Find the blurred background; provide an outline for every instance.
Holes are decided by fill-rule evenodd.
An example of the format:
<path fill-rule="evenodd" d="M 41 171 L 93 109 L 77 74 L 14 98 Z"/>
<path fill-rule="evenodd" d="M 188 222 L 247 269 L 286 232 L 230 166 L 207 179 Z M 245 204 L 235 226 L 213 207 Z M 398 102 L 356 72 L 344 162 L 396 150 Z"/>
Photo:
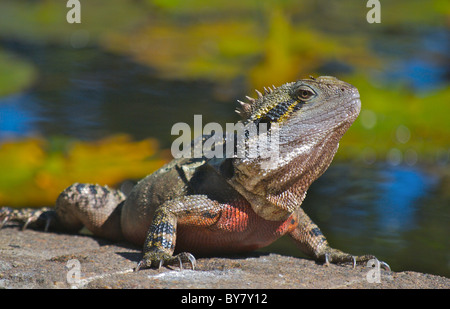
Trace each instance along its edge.
<path fill-rule="evenodd" d="M 450 3 L 446 0 L 419 1 L 415 0 L 381 1 L 381 24 L 368 24 L 366 1 L 349 0 L 333 1 L 302 0 L 266 1 L 190 0 L 109 0 L 81 1 L 81 24 L 69 24 L 66 19 L 68 9 L 64 0 L 1 0 L 0 5 L 0 206 L 33 207 L 52 205 L 61 190 L 74 182 L 91 182 L 119 187 L 124 181 L 140 179 L 170 160 L 171 128 L 177 121 L 193 124 L 193 114 L 203 114 L 203 122 L 235 122 L 239 120 L 234 111 L 237 99 L 255 95 L 254 90 L 311 76 L 332 75 L 355 85 L 361 93 L 362 110 L 358 119 L 341 141 L 339 151 L 331 167 L 310 189 L 303 206 L 327 237 L 332 246 L 356 254 L 370 253 L 389 263 L 394 271 L 412 270 L 450 276 L 450 86 Z M 284 238 L 262 251 L 301 256 L 288 239 Z"/>

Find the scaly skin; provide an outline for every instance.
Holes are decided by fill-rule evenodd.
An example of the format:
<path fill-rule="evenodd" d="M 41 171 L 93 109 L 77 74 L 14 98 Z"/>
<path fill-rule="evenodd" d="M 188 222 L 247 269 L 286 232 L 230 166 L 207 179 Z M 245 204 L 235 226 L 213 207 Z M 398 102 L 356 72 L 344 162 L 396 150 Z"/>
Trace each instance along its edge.
<path fill-rule="evenodd" d="M 243 118 L 242 124 L 267 124 L 272 135 L 278 128 L 279 138 L 278 160 L 259 155 L 254 158 L 246 153 L 244 157 L 218 158 L 186 158 L 176 159 L 140 181 L 126 199 L 122 192 L 98 185 L 84 184 L 74 184 L 63 191 L 57 200 L 55 210 L 43 212 L 39 210 L 26 210 L 19 212 L 4 208 L 0 210 L 1 226 L 7 221 L 25 222 L 31 226 L 45 223 L 46 228 L 76 232 L 84 225 L 96 235 L 113 240 L 125 239 L 135 244 L 142 245 L 144 254 L 136 269 L 140 269 L 165 265 L 190 263 L 193 269 L 195 265 L 194 254 L 215 254 L 250 251 L 266 246 L 285 234 L 289 234 L 300 249 L 315 259 L 327 263 L 360 263 L 373 259 L 372 255 L 356 256 L 331 248 L 320 230 L 300 207 L 309 187 L 329 166 L 338 148 L 339 140 L 358 116 L 360 109 L 359 93 L 354 86 L 327 76 L 302 80 L 267 89 L 255 99 L 248 97 L 249 102 L 240 102 L 238 112 Z M 208 138 L 204 137 L 193 142 L 193 148 L 202 146 Z M 257 136 L 245 135 L 246 143 L 254 142 Z M 221 142 L 225 144 L 229 141 L 224 138 Z"/>

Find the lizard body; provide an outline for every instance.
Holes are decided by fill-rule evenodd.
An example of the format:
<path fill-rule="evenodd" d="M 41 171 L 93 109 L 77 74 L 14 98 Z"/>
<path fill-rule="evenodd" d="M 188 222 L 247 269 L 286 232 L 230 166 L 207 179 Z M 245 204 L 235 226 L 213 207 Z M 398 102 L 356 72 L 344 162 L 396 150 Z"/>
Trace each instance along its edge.
<path fill-rule="evenodd" d="M 0 209 L 0 216 L 5 224 L 6 220 L 26 222 L 32 224 L 44 221 L 51 228 L 76 232 L 84 225 L 96 235 L 113 240 L 125 239 L 135 244 L 143 246 L 143 258 L 138 265 L 138 269 L 177 263 L 189 262 L 194 268 L 195 260 L 193 254 L 214 254 L 249 251 L 266 246 L 288 233 L 301 250 L 318 260 L 335 263 L 354 262 L 363 262 L 375 257 L 368 255 L 356 257 L 330 247 L 320 230 L 309 218 L 300 206 L 311 183 L 326 171 L 337 151 L 340 139 L 358 116 L 361 105 L 358 90 L 353 86 L 332 77 L 323 76 L 298 81 L 267 89 L 255 99 L 248 97 L 249 102 L 241 102 L 238 111 L 246 124 L 267 124 L 269 128 L 277 126 L 279 134 L 279 159 L 273 160 L 261 156 L 251 157 L 247 156 L 226 158 L 185 158 L 175 159 L 154 173 L 139 181 L 127 197 L 120 191 L 97 185 L 76 183 L 64 190 L 58 198 L 54 210 L 13 210 L 6 208 Z M 204 142 L 204 138 L 193 142 L 194 149 Z"/>

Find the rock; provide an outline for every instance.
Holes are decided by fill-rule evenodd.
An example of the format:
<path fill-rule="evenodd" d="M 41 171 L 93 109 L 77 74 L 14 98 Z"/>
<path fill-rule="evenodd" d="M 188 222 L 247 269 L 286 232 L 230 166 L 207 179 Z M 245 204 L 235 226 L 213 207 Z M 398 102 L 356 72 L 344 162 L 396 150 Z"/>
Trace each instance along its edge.
<path fill-rule="evenodd" d="M 51 233 L 29 230 L 21 231 L 16 227 L 8 226 L 0 230 L 0 288 L 135 288 L 168 289 L 177 288 L 194 289 L 198 288 L 227 289 L 266 289 L 279 288 L 283 289 L 320 288 L 340 289 L 359 288 L 377 289 L 382 288 L 438 288 L 449 289 L 450 279 L 438 276 L 408 271 L 404 272 L 389 272 L 382 270 L 378 273 L 375 268 L 358 266 L 354 269 L 349 265 L 342 266 L 332 265 L 327 267 L 310 260 L 275 254 L 249 254 L 244 256 L 197 258 L 196 270 L 185 269 L 181 271 L 176 267 L 163 267 L 159 269 L 148 269 L 137 272 L 132 271 L 141 257 L 141 249 L 124 243 L 114 243 L 84 235 L 75 235 Z M 379 274 L 379 283 L 374 282 L 376 278 L 367 274 Z"/>

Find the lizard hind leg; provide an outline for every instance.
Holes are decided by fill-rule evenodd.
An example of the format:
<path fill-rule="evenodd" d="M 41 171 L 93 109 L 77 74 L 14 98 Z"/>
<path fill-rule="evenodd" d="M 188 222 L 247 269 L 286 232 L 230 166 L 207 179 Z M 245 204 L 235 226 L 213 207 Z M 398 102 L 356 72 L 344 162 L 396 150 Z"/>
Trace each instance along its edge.
<path fill-rule="evenodd" d="M 112 189 L 107 186 L 103 186 L 90 184 L 83 184 L 75 183 L 64 190 L 57 199 L 55 206 L 55 222 L 50 225 L 57 229 L 76 232 L 84 226 L 94 234 L 94 235 L 113 240 L 118 240 L 122 238 L 120 222 L 120 216 L 122 204 L 126 197 L 121 191 Z"/>
<path fill-rule="evenodd" d="M 13 222 L 22 224 L 22 229 L 31 228 L 62 231 L 71 232 L 77 232 L 85 225 L 94 235 L 113 240 L 118 240 L 122 238 L 120 219 L 121 206 L 126 197 L 122 192 L 98 185 L 75 183 L 64 190 L 59 196 L 56 201 L 55 208 L 42 208 L 38 209 L 30 208 L 15 209 L 7 207 L 0 208 L 0 229 L 9 222 Z"/>

